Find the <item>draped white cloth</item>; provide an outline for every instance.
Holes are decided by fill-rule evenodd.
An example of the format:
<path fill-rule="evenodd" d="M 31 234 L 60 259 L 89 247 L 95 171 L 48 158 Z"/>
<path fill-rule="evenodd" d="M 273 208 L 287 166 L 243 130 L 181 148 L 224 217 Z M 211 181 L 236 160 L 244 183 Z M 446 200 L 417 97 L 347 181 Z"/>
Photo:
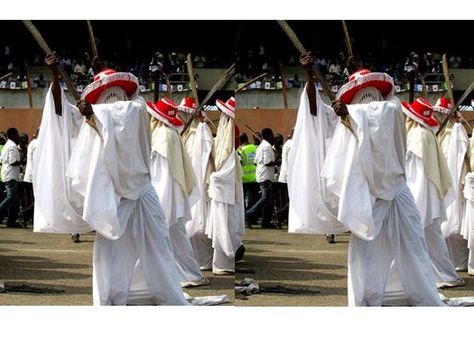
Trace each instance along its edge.
<path fill-rule="evenodd" d="M 208 193 L 210 199 L 208 217 L 206 228 L 206 234 L 212 241 L 212 247 L 214 248 L 213 265 L 213 272 L 229 271 L 233 272 L 235 268 L 234 258 L 236 251 L 242 243 L 241 238 L 244 234 L 244 210 L 243 189 L 241 178 L 243 173 L 237 153 L 233 151 L 222 166 L 220 170 L 213 172 L 210 177 L 210 182 Z"/>
<path fill-rule="evenodd" d="M 446 212 L 444 204 L 444 197 L 440 197 L 439 191 L 431 180 L 428 178 L 423 160 L 409 150 L 407 151 L 406 172 L 407 184 L 414 197 L 415 202 L 420 214 L 422 225 L 424 229 L 425 237 L 432 265 L 431 266 L 435 275 L 436 281 L 440 284 L 447 282 L 455 281 L 459 279 L 453 264 L 451 261 L 448 249 L 441 230 L 441 223 L 446 220 Z M 435 138 L 433 134 L 432 138 Z"/>
<path fill-rule="evenodd" d="M 462 124 L 455 122 L 450 130 L 450 133 L 444 136 L 446 140 L 443 144 L 443 152 L 446 158 L 453 185 L 449 193 L 445 201 L 447 220 L 441 224 L 441 228 L 448 247 L 450 257 L 455 267 L 461 269 L 466 269 L 469 253 L 466 240 L 462 237 L 461 232 L 466 205 L 466 201 L 462 191 L 464 184 L 464 179 L 468 171 L 468 165 L 466 161 L 466 157 L 469 141 L 467 134 Z M 452 195 L 452 202 L 450 202 L 451 198 Z"/>
<path fill-rule="evenodd" d="M 214 170 L 211 174 L 209 180 L 208 196 L 210 200 L 205 233 L 212 241 L 212 246 L 214 249 L 212 268 L 214 273 L 235 272 L 235 253 L 242 244 L 241 238 L 244 234 L 244 207 L 242 177 L 242 169 L 239 158 L 235 150 L 235 135 L 234 120 L 225 114 L 221 113 L 217 134 L 213 144 L 212 156 L 214 164 Z"/>
<path fill-rule="evenodd" d="M 40 219 L 35 219 L 35 231 L 54 232 L 85 232 L 79 226 L 87 224 L 97 232 L 93 258 L 93 288 L 94 304 L 126 304 L 134 291 L 130 287 L 133 280 L 147 287 L 146 294 L 157 303 L 180 305 L 186 304 L 175 268 L 169 235 L 164 215 L 155 192 L 151 185 L 149 171 L 150 143 L 149 120 L 144 101 L 140 96 L 132 101 L 93 105 L 94 117 L 100 132 L 100 136 L 87 124 L 83 122 L 76 139 L 75 129 L 71 128 L 73 117 L 77 117 L 75 126 L 79 125 L 80 116 L 75 108 L 69 104 L 63 94 L 63 116 L 54 119 L 54 103 L 49 92 L 40 130 L 34 176 L 42 179 L 36 187 L 36 203 L 40 208 Z M 51 201 L 51 196 L 62 200 L 61 204 L 44 209 Z M 45 178 L 50 182 L 49 187 L 44 187 Z M 77 214 L 72 219 L 69 211 L 73 211 Z M 142 279 L 137 278 L 143 269 Z"/>
<path fill-rule="evenodd" d="M 191 218 L 186 224 L 186 229 L 191 241 L 196 259 L 201 269 L 211 269 L 213 252 L 211 241 L 205 234 L 206 223 L 208 212 L 209 197 L 207 192 L 209 183 L 208 182 L 211 169 L 210 168 L 211 163 L 210 158 L 213 143 L 212 134 L 206 123 L 203 122 L 198 124 L 193 140 L 191 159 L 193 168 L 196 176 L 198 188 L 198 200 L 191 208 Z M 188 139 L 186 145 L 189 146 L 190 140 Z"/>
<path fill-rule="evenodd" d="M 327 179 L 327 189 L 339 197 L 337 218 L 352 232 L 349 246 L 348 269 L 348 300 L 350 306 L 381 305 L 387 298 L 402 297 L 407 298 L 411 304 L 428 306 L 443 305 L 437 292 L 419 216 L 413 198 L 406 185 L 404 174 L 406 137 L 405 132 L 404 119 L 398 99 L 394 97 L 387 101 L 364 104 L 348 105 L 351 123 L 355 136 L 342 123 L 338 123 L 323 167 L 322 176 Z M 395 294 L 392 287 L 400 287 L 401 291 Z"/>
<path fill-rule="evenodd" d="M 289 155 L 287 184 L 290 201 L 288 231 L 292 233 L 315 234 L 338 233 L 348 231 L 338 220 L 335 215 L 337 212 L 336 201 L 326 189 L 324 180 L 321 176 L 321 171 L 338 118 L 330 106 L 326 105 L 321 98 L 316 88 L 317 116 L 311 116 L 306 86 L 301 95 L 291 150 Z"/>
<path fill-rule="evenodd" d="M 464 196 L 466 199 L 466 205 L 465 214 L 462 227 L 462 236 L 467 240 L 468 244 L 469 253 L 468 268 L 468 272 L 470 275 L 474 275 L 474 172 L 469 172 L 465 178 L 465 186 L 463 192 Z"/>
<path fill-rule="evenodd" d="M 35 161 L 33 165 L 33 178 L 38 180 L 33 180 L 33 186 L 35 198 L 34 221 L 34 232 L 57 233 L 85 233 L 92 230 L 71 205 L 72 196 L 71 181 L 66 175 L 66 169 L 70 159 L 73 147 L 83 121 L 82 117 L 77 108 L 68 102 L 63 92 L 61 93 L 62 99 L 62 115 L 60 116 L 55 113 L 54 99 L 50 88 L 46 96 L 37 144 Z"/>
<path fill-rule="evenodd" d="M 188 197 L 185 196 L 182 189 L 172 176 L 168 160 L 153 149 L 151 161 L 151 173 L 152 183 L 157 193 L 165 214 L 167 224 L 169 225 L 170 235 L 178 273 L 181 281 L 184 285 L 188 282 L 196 282 L 204 279 L 194 255 L 190 240 L 186 232 L 185 223 L 191 218 L 190 205 L 194 202 L 190 202 Z"/>

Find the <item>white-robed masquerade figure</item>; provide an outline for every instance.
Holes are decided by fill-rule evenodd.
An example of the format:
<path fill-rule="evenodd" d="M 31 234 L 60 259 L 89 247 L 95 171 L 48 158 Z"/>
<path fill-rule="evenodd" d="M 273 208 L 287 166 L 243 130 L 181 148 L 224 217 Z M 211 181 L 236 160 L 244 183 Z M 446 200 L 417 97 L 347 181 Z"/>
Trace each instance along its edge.
<path fill-rule="evenodd" d="M 59 233 L 84 233 L 92 230 L 96 231 L 93 254 L 93 305 L 122 305 L 136 303 L 135 297 L 156 304 L 179 305 L 187 304 L 180 286 L 176 270 L 167 223 L 155 190 L 151 184 L 149 167 L 150 151 L 150 139 L 149 118 L 144 100 L 138 95 L 138 80 L 134 75 L 107 69 L 94 76 L 94 82 L 85 88 L 77 108 L 68 102 L 59 85 L 57 73 L 45 102 L 33 172 L 33 177 L 42 179 L 33 183 L 36 199 L 34 232 Z M 99 133 L 83 120 L 81 115 L 92 115 Z M 61 98 L 59 103 L 54 99 Z"/>
<path fill-rule="evenodd" d="M 452 182 L 452 187 L 446 196 L 445 201 L 447 220 L 442 223 L 441 227 L 449 252 L 451 260 L 456 270 L 460 271 L 467 270 L 469 251 L 467 244 L 467 240 L 462 237 L 462 228 L 466 204 L 466 200 L 463 194 L 465 176 L 469 171 L 470 167 L 468 157 L 469 138 L 465 129 L 461 123 L 450 119 L 444 129 L 438 137 L 438 140 L 447 163 Z M 452 105 L 450 101 L 446 98 L 439 98 L 433 110 L 441 114 L 441 118 L 451 111 Z"/>
<path fill-rule="evenodd" d="M 468 150 L 468 157 L 471 171 L 465 177 L 465 182 L 463 192 L 464 197 L 466 200 L 465 213 L 463 222 L 461 230 L 462 236 L 466 239 L 468 243 L 469 255 L 467 267 L 468 273 L 470 275 L 474 275 L 474 136 L 471 136 L 469 145 Z"/>
<path fill-rule="evenodd" d="M 402 102 L 402 109 L 406 116 L 407 140 L 406 170 L 407 183 L 414 197 L 421 219 L 436 281 L 438 287 L 452 287 L 464 285 L 463 281 L 458 275 L 451 261 L 446 243 L 441 230 L 441 223 L 446 220 L 446 214 L 445 199 L 452 185 L 451 176 L 443 154 L 434 133 L 439 127 L 438 121 L 434 118 L 431 104 L 423 98 L 417 98 L 412 104 Z M 448 199 L 450 204 L 452 199 Z"/>
<path fill-rule="evenodd" d="M 208 192 L 210 200 L 206 226 L 206 235 L 211 239 L 214 250 L 212 266 L 214 274 L 231 274 L 235 272 L 235 258 L 241 257 L 244 249 L 241 238 L 244 234 L 244 207 L 242 177 L 242 170 L 238 155 L 235 150 L 235 129 L 234 125 L 235 111 L 235 101 L 232 96 L 226 103 L 217 99 L 216 104 L 221 111 L 220 119 L 216 137 L 214 141 L 212 152 L 212 158 L 214 162 L 214 172 L 211 172 Z"/>
<path fill-rule="evenodd" d="M 186 222 L 192 218 L 190 209 L 198 199 L 198 189 L 192 164 L 180 135 L 184 124 L 177 114 L 177 105 L 170 99 L 164 98 L 155 103 L 147 102 L 147 109 L 153 117 L 151 122 L 152 136 L 151 175 L 152 183 L 156 190 L 164 211 L 170 230 L 170 235 L 179 276 L 183 287 L 209 285 L 208 279 L 202 275 L 198 264 L 195 259 L 192 247 L 185 226 Z"/>
<path fill-rule="evenodd" d="M 198 190 L 198 198 L 195 204 L 191 208 L 191 218 L 186 224 L 186 230 L 191 242 L 195 257 L 199 265 L 201 270 L 212 270 L 212 265 L 213 253 L 212 242 L 205 233 L 209 200 L 208 191 L 210 175 L 213 170 L 213 162 L 211 156 L 213 141 L 212 134 L 208 126 L 204 121 L 205 117 L 200 113 L 195 112 L 197 106 L 193 98 L 184 97 L 177 109 L 190 115 L 197 114 L 201 121 L 199 122 L 194 118 L 193 122 L 183 136 L 183 141 L 190 156 L 193 169 L 196 177 Z"/>
<path fill-rule="evenodd" d="M 387 74 L 362 70 L 350 76 L 349 81 L 337 93 L 337 101 L 334 107 L 336 113 L 345 117 L 350 122 L 351 130 L 341 120 L 337 125 L 327 152 L 321 175 L 326 180 L 326 190 L 338 197 L 337 219 L 351 232 L 348 257 L 348 302 L 350 306 L 378 306 L 396 299 L 408 299 L 408 303 L 418 306 L 432 306 L 443 305 L 437 291 L 419 214 L 405 178 L 405 121 L 398 99 L 393 96 L 393 79 Z"/>

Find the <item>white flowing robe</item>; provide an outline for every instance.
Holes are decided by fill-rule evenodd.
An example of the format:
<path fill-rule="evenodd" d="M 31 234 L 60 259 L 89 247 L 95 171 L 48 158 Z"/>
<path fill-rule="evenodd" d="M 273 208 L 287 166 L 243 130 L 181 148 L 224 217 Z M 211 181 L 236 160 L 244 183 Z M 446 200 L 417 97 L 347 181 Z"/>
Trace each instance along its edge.
<path fill-rule="evenodd" d="M 341 233 L 348 230 L 336 219 L 337 207 L 337 202 L 330 192 L 326 191 L 325 182 L 321 175 L 321 170 L 327 154 L 327 149 L 331 140 L 338 119 L 331 107 L 324 103 L 316 88 L 317 116 L 311 116 L 306 88 L 302 91 L 293 138 L 293 144 L 289 155 L 287 184 L 290 202 L 288 231 L 292 233 L 313 234 Z"/>
<path fill-rule="evenodd" d="M 474 275 L 474 172 L 469 172 L 465 178 L 465 186 L 463 192 L 464 196 L 466 200 L 466 207 L 465 214 L 462 227 L 462 235 L 467 241 L 469 252 L 469 256 L 467 268 L 469 275 Z"/>
<path fill-rule="evenodd" d="M 206 226 L 206 234 L 212 241 L 212 247 L 214 248 L 213 267 L 213 273 L 224 272 L 235 272 L 235 253 L 242 244 L 241 238 L 244 234 L 244 207 L 242 177 L 243 172 L 238 155 L 235 151 L 234 142 L 234 125 L 233 120 L 221 113 L 221 118 L 218 130 L 218 134 L 215 144 L 219 142 L 220 133 L 232 133 L 227 142 L 232 142 L 232 148 L 227 145 L 218 145 L 215 160 L 217 164 L 216 169 L 210 176 L 210 182 L 208 192 L 210 200 L 208 218 Z M 225 160 L 218 151 L 224 149 L 230 152 Z"/>
<path fill-rule="evenodd" d="M 183 286 L 194 282 L 205 280 L 200 270 L 194 255 L 190 240 L 186 232 L 185 224 L 191 217 L 190 207 L 195 204 L 198 197 L 196 194 L 197 189 L 195 178 L 189 157 L 182 141 L 177 131 L 161 123 L 161 126 L 154 129 L 152 137 L 151 176 L 153 185 L 157 193 L 164 211 L 170 230 L 170 236 L 176 261 L 178 273 Z M 182 171 L 180 178 L 181 186 L 175 178 L 178 170 Z M 181 184 L 190 192 L 185 193 Z M 177 162 L 172 167 L 171 163 L 172 161 Z"/>
<path fill-rule="evenodd" d="M 166 222 L 155 191 L 151 185 L 149 171 L 150 137 L 148 116 L 143 99 L 139 97 L 132 101 L 93 105 L 94 117 L 100 131 L 101 137 L 87 124 L 83 122 L 76 139 L 74 134 L 65 137 L 75 130 L 54 129 L 54 110 L 52 98 L 49 93 L 39 136 L 34 178 L 49 178 L 49 172 L 56 174 L 55 182 L 47 189 L 39 183 L 36 188 L 38 207 L 50 204 L 50 196 L 63 198 L 62 206 L 56 206 L 46 214 L 41 210 L 42 219 L 35 220 L 35 230 L 47 232 L 84 232 L 77 225 L 86 224 L 97 232 L 94 245 L 93 288 L 94 305 L 121 305 L 132 302 L 136 287 L 140 286 L 142 296 L 147 296 L 156 304 L 187 305 L 177 276 Z M 55 119 L 65 127 L 69 127 L 64 121 L 73 112 L 78 113 L 63 95 L 63 116 Z M 61 143 L 51 144 L 58 136 L 58 131 L 64 134 Z M 70 218 L 68 208 L 76 212 L 76 219 Z M 55 225 L 56 221 L 62 221 L 61 225 Z"/>
<path fill-rule="evenodd" d="M 70 159 L 73 147 L 83 121 L 82 117 L 77 108 L 68 102 L 65 95 L 61 92 L 62 116 L 56 114 L 51 87 L 46 96 L 37 144 L 35 160 L 33 164 L 33 178 L 38 180 L 33 180 L 33 186 L 35 198 L 34 221 L 33 232 L 56 233 L 85 233 L 93 230 L 80 216 L 71 205 L 72 196 L 71 181 L 66 175 L 66 169 Z"/>
<path fill-rule="evenodd" d="M 424 128 L 415 123 L 417 126 L 412 127 L 407 136 L 407 142 L 409 146 L 407 150 L 406 170 L 407 184 L 414 197 L 415 202 L 419 211 L 432 264 L 432 268 L 437 282 L 441 284 L 445 282 L 455 281 L 459 278 L 451 261 L 446 243 L 441 231 L 441 223 L 446 220 L 446 210 L 444 200 L 445 198 L 429 176 L 422 158 L 424 152 L 428 153 L 427 147 L 417 145 L 420 143 L 428 143 L 425 139 L 416 139 L 416 146 L 410 139 L 424 132 L 429 136 L 432 142 L 431 146 L 437 147 L 434 134 L 427 130 L 418 130 Z M 447 166 L 444 164 L 430 164 L 434 173 L 436 169 Z M 443 158 L 440 159 L 436 158 L 437 163 L 446 162 Z M 435 176 L 441 178 L 441 171 Z"/>
<path fill-rule="evenodd" d="M 210 172 L 210 157 L 212 149 L 212 145 L 213 141 L 211 131 L 206 123 L 202 122 L 198 124 L 193 141 L 191 159 L 196 176 L 199 196 L 197 202 L 191 208 L 191 218 L 186 224 L 186 229 L 191 241 L 196 259 L 202 269 L 211 269 L 212 265 L 212 259 L 213 253 L 211 241 L 205 234 L 208 211 L 209 200 L 208 193 L 208 183 Z M 186 144 L 187 148 L 190 141 L 188 140 Z"/>
<path fill-rule="evenodd" d="M 466 240 L 462 237 L 461 232 L 466 204 L 466 199 L 464 198 L 462 190 L 464 185 L 464 179 L 468 171 L 468 166 L 466 163 L 466 156 L 469 144 L 469 140 L 466 132 L 461 123 L 454 123 L 447 135 L 445 133 L 441 142 L 443 152 L 446 158 L 453 185 L 445 200 L 447 220 L 441 224 L 441 228 L 448 247 L 451 259 L 456 269 L 466 270 L 469 253 Z"/>
<path fill-rule="evenodd" d="M 404 119 L 398 99 L 392 97 L 390 101 L 376 102 L 365 104 L 348 105 L 351 123 L 354 130 L 355 136 L 341 123 L 338 124 L 329 148 L 321 175 L 327 180 L 327 189 L 339 197 L 337 218 L 352 232 L 349 245 L 348 266 L 348 298 L 350 306 L 380 305 L 389 298 L 407 297 L 412 305 L 443 305 L 438 296 L 419 217 L 412 195 L 407 187 L 404 175 L 405 155 L 405 132 Z M 388 268 L 392 268 L 390 277 Z"/>

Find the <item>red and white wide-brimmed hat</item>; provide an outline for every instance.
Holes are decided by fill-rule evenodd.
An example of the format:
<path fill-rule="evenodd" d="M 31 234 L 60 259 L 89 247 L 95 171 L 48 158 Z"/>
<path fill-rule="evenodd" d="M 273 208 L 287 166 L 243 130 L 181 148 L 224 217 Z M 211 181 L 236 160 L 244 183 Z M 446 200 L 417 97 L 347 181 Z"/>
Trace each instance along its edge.
<path fill-rule="evenodd" d="M 154 117 L 168 126 L 179 131 L 183 130 L 184 123 L 177 114 L 178 107 L 176 103 L 171 100 L 167 98 L 163 98 L 154 104 L 151 102 L 147 102 L 147 109 L 148 113 Z"/>
<path fill-rule="evenodd" d="M 354 73 L 349 77 L 349 81 L 340 88 L 336 95 L 336 98 L 341 100 L 344 104 L 351 104 L 352 101 L 356 93 L 360 90 L 367 87 L 374 87 L 378 89 L 381 93 L 384 99 L 393 92 L 394 85 L 393 80 L 389 75 L 385 73 L 375 72 L 371 72 L 365 68 Z"/>
<path fill-rule="evenodd" d="M 433 107 L 430 102 L 423 98 L 418 98 L 410 104 L 406 102 L 402 102 L 402 108 L 404 113 L 410 118 L 417 122 L 421 125 L 435 132 L 436 132 L 439 127 L 439 122 L 434 118 L 433 111 Z"/>
<path fill-rule="evenodd" d="M 194 98 L 190 97 L 184 97 L 178 107 L 178 110 L 181 111 L 186 112 L 184 113 L 194 114 L 198 106 Z"/>
<path fill-rule="evenodd" d="M 117 72 L 112 69 L 105 69 L 94 76 L 94 81 L 85 88 L 82 94 L 82 98 L 86 100 L 89 104 L 95 104 L 103 91 L 111 87 L 118 86 L 124 90 L 128 98 L 132 98 L 138 94 L 139 83 L 137 78 L 132 74 L 128 72 Z"/>
<path fill-rule="evenodd" d="M 234 119 L 235 117 L 235 99 L 234 97 L 230 97 L 225 103 L 221 100 L 217 99 L 216 102 L 216 104 L 219 109 L 220 110 L 229 116 Z"/>
<path fill-rule="evenodd" d="M 433 110 L 439 112 L 446 114 L 448 114 L 451 110 L 453 106 L 451 102 L 448 98 L 442 97 L 438 99 L 436 103 L 433 107 Z"/>

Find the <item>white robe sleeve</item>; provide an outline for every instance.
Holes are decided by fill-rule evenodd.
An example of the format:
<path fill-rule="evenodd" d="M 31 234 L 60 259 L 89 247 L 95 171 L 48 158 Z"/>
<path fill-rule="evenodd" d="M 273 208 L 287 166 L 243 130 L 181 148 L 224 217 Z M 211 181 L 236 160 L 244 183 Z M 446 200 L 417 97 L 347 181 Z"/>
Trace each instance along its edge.
<path fill-rule="evenodd" d="M 61 94 L 62 98 L 62 115 L 60 116 L 55 113 L 54 101 L 51 89 L 50 88 L 46 96 L 37 144 L 33 169 L 33 186 L 35 198 L 34 221 L 34 232 L 57 233 L 84 233 L 92 230 L 84 220 L 76 212 L 71 205 L 75 204 L 71 188 L 71 182 L 66 176 L 66 170 L 78 132 L 83 120 L 76 107 L 69 103 L 63 92 Z"/>
<path fill-rule="evenodd" d="M 305 88 L 302 93 L 293 138 L 293 143 L 289 154 L 288 167 L 288 189 L 290 201 L 289 220 L 289 233 L 315 234 L 340 233 L 348 231 L 336 218 L 337 209 L 336 202 L 326 190 L 324 181 L 321 177 L 321 170 L 327 154 L 327 148 L 332 137 L 335 125 L 338 119 L 330 107 L 324 104 L 317 91 L 317 116 L 315 117 L 310 114 L 309 102 Z"/>

